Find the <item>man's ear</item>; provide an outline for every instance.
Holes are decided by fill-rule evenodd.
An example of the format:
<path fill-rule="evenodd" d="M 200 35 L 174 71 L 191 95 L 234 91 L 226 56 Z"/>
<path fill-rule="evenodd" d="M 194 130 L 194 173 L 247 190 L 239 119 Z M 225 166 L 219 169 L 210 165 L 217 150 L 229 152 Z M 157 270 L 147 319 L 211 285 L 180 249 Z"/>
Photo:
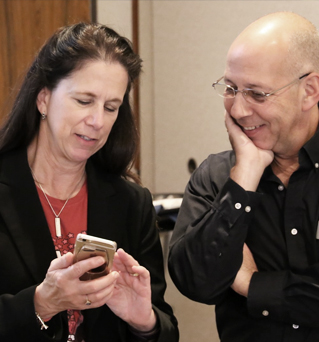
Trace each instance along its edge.
<path fill-rule="evenodd" d="M 303 111 L 307 111 L 318 104 L 319 100 L 319 74 L 314 72 L 315 73 L 312 73 L 306 78 L 305 83 L 305 96 L 303 100 L 302 107 Z"/>
<path fill-rule="evenodd" d="M 50 99 L 51 93 L 45 86 L 38 94 L 36 102 L 38 110 L 42 115 L 42 113 L 47 114 L 48 110 L 49 101 Z"/>

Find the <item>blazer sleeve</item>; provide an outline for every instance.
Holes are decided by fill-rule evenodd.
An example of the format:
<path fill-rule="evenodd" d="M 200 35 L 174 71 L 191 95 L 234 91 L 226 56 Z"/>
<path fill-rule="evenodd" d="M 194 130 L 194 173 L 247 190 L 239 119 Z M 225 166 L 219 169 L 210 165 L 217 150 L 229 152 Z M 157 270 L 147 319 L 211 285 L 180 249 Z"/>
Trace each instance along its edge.
<path fill-rule="evenodd" d="M 143 189 L 143 193 L 141 201 L 142 214 L 141 217 L 141 226 L 138 249 L 136 252 L 136 258 L 140 264 L 149 270 L 151 277 L 152 301 L 153 307 L 159 319 L 160 331 L 158 342 L 171 342 L 178 341 L 179 335 L 177 325 L 177 321 L 170 306 L 164 300 L 164 295 L 166 288 L 166 284 L 164 275 L 163 258 L 162 249 L 156 224 L 156 214 L 152 202 L 151 195 L 147 189 Z"/>
<path fill-rule="evenodd" d="M 26 259 L 32 260 L 39 260 L 32 251 L 32 248 L 28 249 L 29 253 L 24 253 L 18 248 L 17 241 L 24 245 L 31 244 L 34 242 L 35 238 L 33 227 L 27 225 L 29 234 L 25 236 L 20 228 L 23 222 L 10 197 L 6 191 L 4 191 L 9 187 L 0 185 L 0 275 L 1 279 L 0 284 L 0 342 L 7 342 L 15 341 L 34 342 L 66 341 L 68 332 L 65 312 L 57 315 L 48 323 L 49 330 L 41 330 L 40 326 L 35 314 L 34 301 L 34 294 L 39 281 L 36 281 L 27 264 Z M 34 261 L 33 266 L 33 271 L 37 269 L 37 265 Z"/>
<path fill-rule="evenodd" d="M 5 342 L 19 341 L 32 342 L 36 341 L 41 342 L 66 341 L 67 337 L 67 329 L 66 316 L 63 320 L 63 313 L 57 315 L 47 323 L 49 327 L 47 330 L 42 330 L 35 314 L 33 299 L 36 286 L 31 286 L 14 295 L 10 294 L 2 294 L 0 297 L 0 341 Z"/>

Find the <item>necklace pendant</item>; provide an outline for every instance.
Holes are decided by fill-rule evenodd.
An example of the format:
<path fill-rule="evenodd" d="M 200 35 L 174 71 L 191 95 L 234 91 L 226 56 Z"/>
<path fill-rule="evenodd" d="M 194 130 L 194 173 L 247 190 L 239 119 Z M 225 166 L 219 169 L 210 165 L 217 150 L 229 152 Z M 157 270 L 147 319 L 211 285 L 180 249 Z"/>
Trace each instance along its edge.
<path fill-rule="evenodd" d="M 56 217 L 55 220 L 56 236 L 59 237 L 63 236 L 61 234 L 61 229 L 60 218 L 58 217 Z"/>

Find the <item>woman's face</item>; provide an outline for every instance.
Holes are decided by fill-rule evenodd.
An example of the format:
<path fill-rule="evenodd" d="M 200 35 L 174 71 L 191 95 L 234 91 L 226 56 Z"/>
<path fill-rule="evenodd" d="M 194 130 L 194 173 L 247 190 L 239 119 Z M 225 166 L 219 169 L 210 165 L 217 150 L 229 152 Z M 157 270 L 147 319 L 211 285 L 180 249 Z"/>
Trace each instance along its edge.
<path fill-rule="evenodd" d="M 62 79 L 52 91 L 45 88 L 40 91 L 37 100 L 38 111 L 47 115 L 46 120 L 41 120 L 38 143 L 39 148 L 45 148 L 50 155 L 58 160 L 62 158 L 74 162 L 85 162 L 105 144 L 118 115 L 119 108 L 122 103 L 128 83 L 128 74 L 122 65 L 116 62 L 94 61 L 89 61 L 78 70 L 73 72 L 69 77 Z"/>

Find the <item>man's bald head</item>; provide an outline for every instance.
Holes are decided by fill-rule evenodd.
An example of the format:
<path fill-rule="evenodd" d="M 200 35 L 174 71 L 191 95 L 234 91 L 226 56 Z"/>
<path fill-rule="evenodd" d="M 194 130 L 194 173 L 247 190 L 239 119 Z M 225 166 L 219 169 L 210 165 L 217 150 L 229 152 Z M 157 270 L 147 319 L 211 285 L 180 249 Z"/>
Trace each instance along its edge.
<path fill-rule="evenodd" d="M 225 99 L 224 104 L 227 112 L 253 142 L 259 148 L 273 151 L 276 156 L 295 157 L 300 149 L 313 135 L 318 127 L 319 113 L 317 105 L 319 100 L 319 38 L 317 30 L 309 21 L 298 15 L 286 12 L 279 12 L 262 17 L 247 27 L 236 39 L 228 51 L 224 80 L 227 85 L 240 92 L 242 96 L 235 95 L 234 97 Z M 264 100 L 259 103 L 259 97 Z"/>
<path fill-rule="evenodd" d="M 277 55 L 278 63 L 281 63 L 281 69 L 284 74 L 297 77 L 300 73 L 304 72 L 319 71 L 319 35 L 315 26 L 306 19 L 299 15 L 289 12 L 277 12 L 262 17 L 251 24 L 236 38 L 229 51 L 229 55 L 235 51 L 244 53 L 248 55 L 256 54 L 256 56 L 267 60 L 267 56 Z"/>

